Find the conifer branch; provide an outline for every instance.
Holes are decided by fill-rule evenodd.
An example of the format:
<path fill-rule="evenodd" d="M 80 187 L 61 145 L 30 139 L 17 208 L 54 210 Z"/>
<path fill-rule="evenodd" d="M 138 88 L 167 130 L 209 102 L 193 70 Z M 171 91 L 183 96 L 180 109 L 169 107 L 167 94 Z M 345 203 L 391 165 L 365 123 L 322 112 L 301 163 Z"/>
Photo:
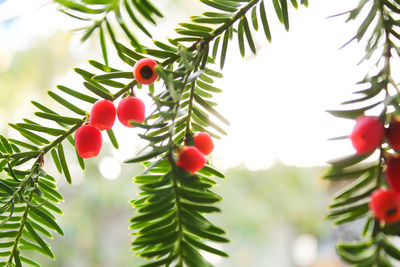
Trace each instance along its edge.
<path fill-rule="evenodd" d="M 126 25 L 120 11 L 123 7 L 133 21 L 145 34 L 151 35 L 136 18 L 131 5 L 150 22 L 154 22 L 152 15 L 163 16 L 149 1 L 116 1 L 111 4 L 87 5 L 68 0 L 55 0 L 64 6 L 63 12 L 78 19 L 87 20 L 83 15 L 103 14 L 103 18 L 86 27 L 83 41 L 90 37 L 95 30 L 99 29 L 101 47 L 105 64 L 90 60 L 91 65 L 106 74 L 96 75 L 81 69 L 74 70 L 85 79 L 84 86 L 98 97 L 113 101 L 125 95 L 138 84 L 129 70 L 125 72 L 109 67 L 104 32 L 107 31 L 119 57 L 130 66 L 143 57 L 155 57 L 159 63 L 157 71 L 165 83 L 166 90 L 155 96 L 153 87 L 149 92 L 157 107 L 144 123 L 134 125 L 146 129 L 146 133 L 140 136 L 150 143 L 151 152 L 128 161 L 133 162 L 143 162 L 148 167 L 145 175 L 134 178 L 137 182 L 142 184 L 143 198 L 132 202 L 142 215 L 132 218 L 131 229 L 137 229 L 138 238 L 132 243 L 139 256 L 158 260 L 145 266 L 168 265 L 177 259 L 179 266 L 210 266 L 197 250 L 203 250 L 222 256 L 227 254 L 204 243 L 204 239 L 219 242 L 229 242 L 224 236 L 225 231 L 212 224 L 201 214 L 221 211 L 212 205 L 222 199 L 209 189 L 216 184 L 213 178 L 224 178 L 223 174 L 207 165 L 196 174 L 191 174 L 176 166 L 176 150 L 185 140 L 191 145 L 193 132 L 205 131 L 216 137 L 220 137 L 207 128 L 212 128 L 220 134 L 226 134 L 225 130 L 209 117 L 213 116 L 226 125 L 230 123 L 213 107 L 217 104 L 207 99 L 222 90 L 211 85 L 213 78 L 219 78 L 223 75 L 206 67 L 213 62 L 218 49 L 218 41 L 222 38 L 221 67 L 224 63 L 228 43 L 236 32 L 243 37 L 244 31 L 253 54 L 255 49 L 246 15 L 253 8 L 252 20 L 255 31 L 258 27 L 255 7 L 259 4 L 261 19 L 267 39 L 271 38 L 263 0 L 253 0 L 243 4 L 239 1 L 203 0 L 206 4 L 225 13 L 205 12 L 203 17 L 194 18 L 192 23 L 181 23 L 182 29 L 176 29 L 183 37 L 170 41 L 173 46 L 154 41 L 155 45 L 161 49 L 149 49 L 141 46 Z M 33 168 L 50 151 L 57 169 L 64 174 L 70 184 L 71 180 L 62 144 L 66 139 L 74 146 L 73 133 L 88 120 L 88 113 L 49 90 L 49 96 L 68 109 L 84 117 L 65 117 L 36 102 L 32 102 L 41 112 L 35 113 L 38 117 L 54 121 L 64 129 L 49 128 L 27 119 L 22 123 L 9 125 L 34 144 L 0 136 L 0 168 L 6 171 L 10 177 L 0 180 L 0 189 L 13 197 L 14 192 L 21 192 L 19 203 L 25 206 L 7 263 L 19 266 L 21 261 L 31 261 L 19 255 L 19 245 L 25 238 L 24 228 L 28 227 L 27 237 L 39 245 L 32 245 L 47 256 L 54 257 L 49 247 L 35 231 L 32 218 L 62 235 L 62 231 L 57 224 L 54 217 L 45 207 L 57 213 L 63 213 L 47 199 L 57 203 L 63 198 L 55 189 L 54 179 L 39 168 L 33 179 Z M 129 39 L 134 51 L 117 41 L 113 28 L 107 17 L 111 10 L 115 13 L 119 26 Z M 93 103 L 99 99 L 63 86 L 56 86 L 62 91 L 80 100 Z M 281 22 L 288 29 L 288 16 L 286 0 L 281 0 L 276 11 Z M 17 166 L 34 158 L 38 158 L 30 172 L 18 170 Z M 34 132 L 43 132 L 56 137 L 52 142 Z M 118 146 L 114 133 L 108 132 L 112 145 Z M 243 25 L 236 31 L 233 27 L 240 19 Z M 214 40 L 213 55 L 209 57 L 210 45 Z M 84 169 L 84 160 L 77 155 L 80 166 Z M 219 24 L 215 30 L 203 24 Z M 192 42 L 187 49 L 179 41 Z M 130 79 L 127 85 L 114 79 Z M 43 228 L 38 228 L 45 236 L 52 236 Z M 0 210 L 9 211 L 9 204 L 5 204 Z M 292 5 L 297 8 L 297 0 L 291 0 Z M 110 88 L 119 88 L 113 94 Z M 302 4 L 307 5 L 307 0 L 301 0 Z M 240 52 L 244 51 L 243 41 Z M 12 211 L 6 220 L 13 216 Z M 21 152 L 21 148 L 30 150 Z"/>
<path fill-rule="evenodd" d="M 336 195 L 333 202 L 330 206 L 332 210 L 327 216 L 335 220 L 335 224 L 347 223 L 363 217 L 368 216 L 360 241 L 355 243 L 341 243 L 337 245 L 339 254 L 343 260 L 351 264 L 356 264 L 366 266 L 391 266 L 388 258 L 400 259 L 400 250 L 392 246 L 385 235 L 398 235 L 397 229 L 400 223 L 387 222 L 375 214 L 371 204 L 374 199 L 369 197 L 377 189 L 385 188 L 388 184 L 385 180 L 385 174 L 384 170 L 391 144 L 383 139 L 378 147 L 379 157 L 373 165 L 362 162 L 370 157 L 373 151 L 368 153 L 361 153 L 331 162 L 332 167 L 328 171 L 324 177 L 328 179 L 350 179 L 356 177 L 355 181 Z M 362 117 L 365 112 L 379 105 L 383 105 L 381 113 L 377 117 L 382 125 L 382 131 L 386 131 L 384 125 L 388 123 L 393 113 L 387 107 L 392 106 L 398 111 L 398 89 L 391 75 L 391 68 L 392 50 L 400 51 L 392 39 L 400 40 L 394 29 L 395 24 L 393 16 L 399 14 L 400 10 L 390 0 L 373 0 L 371 6 L 366 3 L 369 1 L 360 1 L 359 6 L 350 11 L 348 20 L 353 20 L 361 14 L 361 10 L 370 7 L 369 12 L 359 28 L 356 35 L 350 41 L 355 40 L 359 41 L 364 38 L 369 29 L 374 28 L 367 40 L 366 54 L 362 61 L 370 58 L 374 55 L 379 55 L 376 65 L 378 69 L 376 74 L 366 76 L 359 84 L 370 85 L 367 89 L 356 92 L 365 96 L 345 102 L 344 105 L 359 103 L 372 99 L 380 98 L 375 104 L 352 110 L 328 111 L 333 115 L 346 118 L 355 118 Z M 397 91 L 396 95 L 389 94 L 391 86 Z M 381 54 L 377 54 L 379 47 L 383 47 Z M 369 129 L 374 132 L 380 129 Z M 372 27 L 374 21 L 376 26 Z"/>

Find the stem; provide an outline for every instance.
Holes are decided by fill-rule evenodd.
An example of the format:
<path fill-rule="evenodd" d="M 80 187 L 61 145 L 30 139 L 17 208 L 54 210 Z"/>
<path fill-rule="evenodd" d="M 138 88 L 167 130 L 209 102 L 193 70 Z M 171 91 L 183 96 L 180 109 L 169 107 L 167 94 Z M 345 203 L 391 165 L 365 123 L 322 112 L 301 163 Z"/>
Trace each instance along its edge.
<path fill-rule="evenodd" d="M 377 266 L 381 266 L 380 256 L 381 252 L 381 246 L 379 242 L 376 252 L 376 262 Z"/>
<path fill-rule="evenodd" d="M 187 140 L 188 134 L 190 134 L 191 133 L 190 128 L 191 117 L 193 106 L 193 102 L 195 86 L 195 81 L 193 81 L 192 84 L 190 92 L 189 104 L 188 109 L 187 121 L 186 125 L 185 134 L 186 142 Z"/>
<path fill-rule="evenodd" d="M 177 249 L 179 257 L 178 262 L 176 266 L 183 266 L 183 255 L 181 246 L 181 242 L 183 237 L 183 231 L 180 210 L 181 210 L 180 203 L 179 187 L 178 182 L 174 175 L 175 163 L 172 156 L 174 152 L 174 146 L 172 145 L 169 150 L 169 158 L 171 165 L 171 177 L 173 184 L 174 191 L 175 195 L 176 203 L 177 210 L 176 217 L 178 221 L 178 244 Z M 179 107 L 180 100 L 176 104 L 174 112 L 174 117 L 172 121 L 172 124 L 176 123 L 175 122 Z M 173 145 L 173 132 L 171 132 L 175 130 L 175 127 L 171 127 L 169 143 Z M 187 79 L 189 75 L 187 74 L 184 80 L 184 84 L 186 84 Z M 187 85 L 184 85 L 182 91 L 183 91 L 186 86 Z"/>
<path fill-rule="evenodd" d="M 47 153 L 49 151 L 54 147 L 55 147 L 60 143 L 66 138 L 78 129 L 86 120 L 86 117 L 85 119 L 80 122 L 81 123 L 76 124 L 71 128 L 63 135 L 59 137 L 47 146 L 42 150 L 41 155 L 43 155 Z"/>
<path fill-rule="evenodd" d="M 122 95 L 138 84 L 139 83 L 135 80 L 132 81 L 132 82 L 127 85 L 123 88 L 113 95 L 112 102 L 119 98 Z"/>
<path fill-rule="evenodd" d="M 27 203 L 26 205 L 26 209 L 21 219 L 21 224 L 19 228 L 17 236 L 16 236 L 14 245 L 13 245 L 9 259 L 7 263 L 7 266 L 12 266 L 12 261 L 14 253 L 18 248 L 19 241 L 22 235 L 22 232 L 24 229 L 28 214 L 30 207 Z M 34 192 L 32 190 L 29 194 L 29 199 L 28 197 L 29 202 L 32 201 L 33 195 Z"/>
<path fill-rule="evenodd" d="M 178 262 L 176 266 L 181 267 L 183 266 L 183 255 L 181 243 L 183 238 L 183 230 L 181 218 L 181 211 L 179 189 L 179 185 L 177 180 L 174 174 L 175 164 L 173 157 L 174 150 L 173 133 L 176 127 L 171 127 L 170 134 L 169 143 L 173 145 L 170 146 L 168 157 L 171 164 L 171 177 L 173 184 L 176 202 L 177 211 L 176 215 L 178 222 L 178 244 L 177 248 L 178 254 Z M 191 72 L 192 71 L 188 71 L 183 79 L 183 84 L 182 89 L 180 93 L 182 94 L 185 89 L 187 85 L 187 81 Z M 174 109 L 174 116 L 172 122 L 172 126 L 175 122 L 176 118 L 180 104 L 180 100 L 176 102 Z M 193 96 L 192 96 L 194 89 L 194 81 L 192 81 L 191 96 L 189 102 L 189 106 L 192 107 L 193 103 Z M 186 131 L 188 130 L 190 119 L 191 107 L 188 112 L 188 123 L 186 126 Z M 198 68 L 194 65 L 194 69 Z"/>
<path fill-rule="evenodd" d="M 18 230 L 18 233 L 15 239 L 14 245 L 13 245 L 10 256 L 8 261 L 7 266 L 12 266 L 12 260 L 14 253 L 18 248 L 19 241 L 22 235 L 28 215 L 29 210 L 31 206 L 27 203 L 25 203 L 26 207 L 26 210 L 25 210 L 20 222 L 21 224 Z M 32 169 L 29 177 L 31 177 L 31 173 L 36 173 L 40 171 L 39 167 L 42 162 L 43 158 L 39 156 Z M 22 196 L 23 197 L 24 192 L 23 188 L 24 189 L 26 184 L 30 178 L 26 179 L 24 179 L 21 183 L 20 188 L 16 191 L 14 192 Z M 31 200 L 32 202 L 34 191 L 31 191 L 28 196 L 28 200 L 30 204 Z M 34 183 L 38 183 L 37 179 Z"/>
<path fill-rule="evenodd" d="M 181 246 L 181 244 L 183 236 L 183 230 L 181 218 L 181 213 L 180 215 L 181 209 L 180 203 L 179 186 L 177 180 L 175 179 L 174 172 L 175 167 L 173 164 L 171 167 L 171 172 L 173 184 L 173 186 L 175 193 L 177 211 L 176 215 L 178 222 L 178 245 L 177 249 L 179 257 L 178 262 L 176 266 L 183 266 L 183 254 Z"/>

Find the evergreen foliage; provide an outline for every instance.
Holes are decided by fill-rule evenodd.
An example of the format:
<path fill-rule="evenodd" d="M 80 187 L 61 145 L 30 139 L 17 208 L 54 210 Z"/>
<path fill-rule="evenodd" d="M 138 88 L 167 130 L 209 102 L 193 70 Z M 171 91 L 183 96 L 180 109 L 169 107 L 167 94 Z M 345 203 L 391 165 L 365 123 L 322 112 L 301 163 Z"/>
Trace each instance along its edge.
<path fill-rule="evenodd" d="M 31 102 L 38 110 L 34 116 L 50 121 L 53 126 L 46 126 L 29 119 L 8 125 L 20 133 L 21 138 L 17 140 L 0 136 L 0 170 L 2 174 L 0 181 L 0 229 L 0 266 L 41 265 L 23 255 L 25 250 L 35 250 L 54 259 L 49 245 L 43 238 L 52 238 L 52 232 L 64 235 L 55 218 L 54 213 L 63 214 L 56 204 L 63 199 L 57 190 L 54 178 L 44 171 L 44 155 L 50 153 L 57 170 L 64 175 L 69 184 L 72 180 L 64 150 L 64 145 L 74 145 L 73 133 L 88 120 L 88 112 L 79 107 L 81 101 L 93 103 L 100 99 L 114 100 L 134 94 L 134 87 L 140 87 L 133 78 L 131 68 L 137 60 L 146 57 L 154 58 L 160 64 L 155 68 L 165 86 L 160 90 L 153 85 L 148 86 L 149 95 L 153 99 L 155 108 L 143 123 L 133 123 L 137 128 L 144 129 L 141 138 L 148 141 L 148 146 L 136 157 L 125 162 L 130 163 L 142 162 L 146 167 L 146 171 L 134 180 L 141 188 L 140 199 L 131 200 L 138 214 L 131 219 L 131 228 L 136 237 L 132 244 L 132 249 L 137 255 L 154 260 L 143 266 L 212 266 L 203 257 L 199 251 L 205 251 L 224 257 L 228 255 L 207 242 L 229 242 L 225 235 L 225 231 L 208 220 L 203 214 L 221 211 L 216 205 L 222 198 L 210 190 L 224 175 L 208 164 L 196 174 L 187 173 L 176 165 L 176 151 L 181 145 L 193 145 L 193 135 L 198 132 L 207 132 L 216 139 L 227 133 L 223 127 L 230 124 L 216 109 L 216 103 L 211 100 L 213 94 L 223 92 L 213 85 L 214 80 L 223 76 L 215 68 L 215 59 L 219 59 L 220 69 L 224 67 L 229 42 L 237 35 L 241 56 L 245 55 L 246 45 L 255 54 L 256 50 L 252 35 L 262 26 L 267 40 L 272 41 L 264 0 L 200 0 L 214 10 L 191 18 L 191 22 L 181 23 L 176 31 L 181 37 L 169 39 L 167 44 L 156 40 L 152 48 L 143 46 L 133 33 L 135 26 L 151 38 L 151 33 L 145 28 L 143 20 L 156 24 L 155 17 L 162 17 L 160 11 L 148 0 L 55 0 L 63 13 L 84 22 L 82 41 L 86 40 L 98 31 L 104 63 L 89 60 L 94 70 L 74 69 L 83 79 L 84 91 L 60 85 L 53 91 L 47 91 L 50 97 L 75 115 L 70 117 L 56 112 L 36 101 Z M 276 15 L 285 28 L 289 29 L 288 0 L 272 0 Z M 108 35 L 117 55 L 126 65 L 125 71 L 108 66 L 110 49 L 105 46 Z M 116 38 L 115 27 L 120 29 L 130 41 L 125 45 Z M 118 149 L 118 142 L 112 130 L 108 130 L 107 134 L 114 147 Z M 308 0 L 290 0 L 291 5 L 297 9 L 299 4 L 308 5 Z M 85 167 L 84 160 L 76 153 L 77 160 L 84 171 Z M 65 100 L 64 95 L 69 95 L 77 100 L 72 103 Z M 22 168 L 31 162 L 33 166 L 27 171 Z"/>
<path fill-rule="evenodd" d="M 365 225 L 359 242 L 351 243 L 341 243 L 337 245 L 337 251 L 343 260 L 355 266 L 393 266 L 393 260 L 400 260 L 400 250 L 391 244 L 390 236 L 399 235 L 400 223 L 388 224 L 375 219 L 369 208 L 370 195 L 375 189 L 387 186 L 384 175 L 386 153 L 391 151 L 389 146 L 385 141 L 378 149 L 380 153 L 371 153 L 363 155 L 352 155 L 329 162 L 331 166 L 323 177 L 334 181 L 343 180 L 355 180 L 335 195 L 334 199 L 330 206 L 329 219 L 333 219 L 335 224 L 342 224 L 365 218 Z M 355 93 L 359 97 L 342 103 L 344 105 L 350 105 L 357 108 L 345 110 L 328 111 L 333 115 L 341 118 L 354 119 L 362 115 L 366 112 L 374 112 L 384 123 L 388 123 L 392 114 L 399 114 L 399 104 L 398 100 L 399 90 L 392 76 L 391 65 L 393 54 L 399 55 L 400 51 L 398 45 L 400 38 L 398 31 L 398 16 L 400 12 L 400 2 L 388 0 L 361 0 L 357 7 L 341 15 L 347 15 L 347 22 L 364 16 L 356 35 L 348 42 L 366 40 L 365 55 L 361 61 L 376 59 L 376 68 L 369 73 L 358 84 L 363 88 Z"/>

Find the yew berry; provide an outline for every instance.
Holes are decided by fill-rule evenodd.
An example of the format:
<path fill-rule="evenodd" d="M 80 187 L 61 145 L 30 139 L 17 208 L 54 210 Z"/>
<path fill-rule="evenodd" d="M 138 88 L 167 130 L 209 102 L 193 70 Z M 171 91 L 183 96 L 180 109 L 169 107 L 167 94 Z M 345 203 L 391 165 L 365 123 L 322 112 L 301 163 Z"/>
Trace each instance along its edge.
<path fill-rule="evenodd" d="M 199 149 L 204 155 L 208 155 L 213 151 L 214 147 L 214 145 L 210 135 L 208 133 L 204 132 L 203 132 L 193 137 L 193 139 L 195 147 Z"/>
<path fill-rule="evenodd" d="M 390 190 L 386 190 L 378 189 L 372 193 L 371 198 L 369 205 L 372 212 L 376 218 L 387 223 L 393 223 L 400 220 L 400 193 Z"/>
<path fill-rule="evenodd" d="M 154 82 L 158 77 L 158 76 L 154 69 L 157 64 L 154 60 L 148 58 L 144 58 L 138 61 L 137 61 L 135 65 L 134 66 L 133 73 L 134 77 L 138 83 L 148 85 L 154 83 Z"/>
<path fill-rule="evenodd" d="M 390 155 L 385 158 L 385 159 L 386 164 L 385 175 L 387 183 L 391 186 L 392 189 L 396 191 L 400 191 L 400 155 Z"/>
<path fill-rule="evenodd" d="M 356 124 L 350 136 L 351 141 L 353 146 L 356 150 L 357 154 L 365 154 L 374 151 L 381 143 L 384 137 L 385 133 L 385 129 L 383 123 L 376 117 L 366 116 L 362 116 L 356 119 Z"/>
<path fill-rule="evenodd" d="M 120 102 L 117 109 L 117 115 L 120 122 L 125 126 L 133 128 L 134 126 L 131 125 L 130 122 L 143 122 L 145 118 L 145 106 L 142 100 L 136 97 L 134 97 L 130 96 L 123 99 Z"/>
<path fill-rule="evenodd" d="M 389 145 L 395 150 L 400 151 L 400 118 L 398 117 L 392 117 L 392 119 L 387 130 L 386 135 Z"/>
<path fill-rule="evenodd" d="M 194 173 L 201 169 L 206 163 L 206 161 L 205 157 L 200 150 L 193 146 L 183 146 L 185 147 L 181 147 L 178 151 L 178 158 L 177 165 L 184 169 L 185 171 L 189 172 Z"/>
<path fill-rule="evenodd" d="M 75 137 L 75 144 L 78 154 L 83 158 L 90 158 L 94 157 L 98 155 L 101 149 L 102 143 L 102 138 L 100 130 L 95 127 L 91 125 L 83 125 L 76 130 Z"/>
<path fill-rule="evenodd" d="M 115 121 L 116 115 L 116 109 L 114 105 L 111 101 L 107 100 L 98 100 L 93 106 L 91 110 L 90 117 L 90 124 L 100 130 L 107 130 L 111 129 Z"/>

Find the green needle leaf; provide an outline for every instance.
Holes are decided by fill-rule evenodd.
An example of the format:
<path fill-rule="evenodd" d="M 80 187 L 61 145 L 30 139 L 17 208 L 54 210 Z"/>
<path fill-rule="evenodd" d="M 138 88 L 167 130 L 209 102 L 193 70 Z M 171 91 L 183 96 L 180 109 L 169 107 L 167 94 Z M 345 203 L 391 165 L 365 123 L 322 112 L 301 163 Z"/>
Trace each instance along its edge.
<path fill-rule="evenodd" d="M 109 100 L 112 100 L 113 98 L 114 97 L 97 84 L 93 82 L 89 81 L 87 81 L 83 83 L 85 87 L 95 94 L 101 97 L 102 98 Z"/>
<path fill-rule="evenodd" d="M 56 167 L 59 173 L 62 173 L 62 169 L 61 164 L 56 151 L 55 149 L 52 149 L 51 152 L 52 157 Z"/>
<path fill-rule="evenodd" d="M 71 124 L 80 124 L 83 122 L 82 120 L 77 118 L 67 117 L 62 116 L 49 113 L 39 112 L 35 112 L 34 114 L 39 117 L 46 119 L 51 120 L 62 123 Z"/>
<path fill-rule="evenodd" d="M 220 3 L 220 1 L 206 0 L 199 0 L 202 2 L 207 5 L 220 10 L 230 12 L 235 12 L 237 9 L 234 7 L 233 7 Z"/>
<path fill-rule="evenodd" d="M 63 147 L 61 143 L 58 146 L 58 155 L 64 175 L 68 183 L 71 184 L 72 181 L 71 180 L 70 171 L 69 173 L 68 165 L 66 161 Z"/>
<path fill-rule="evenodd" d="M 30 222 L 25 222 L 25 224 L 26 228 L 33 238 L 40 246 L 43 249 L 47 256 L 48 256 L 53 259 L 55 258 L 54 255 L 47 244 L 44 241 L 36 232 L 33 227 L 28 223 Z"/>
<path fill-rule="evenodd" d="M 256 55 L 256 50 L 254 42 L 252 38 L 252 37 L 249 25 L 246 17 L 243 17 L 241 21 L 243 21 L 243 26 L 246 36 L 248 43 L 254 55 L 255 53 Z"/>
<path fill-rule="evenodd" d="M 128 14 L 132 20 L 135 25 L 142 30 L 145 34 L 151 38 L 152 38 L 152 36 L 151 34 L 136 17 L 133 12 L 132 9 L 129 4 L 127 0 L 124 0 L 124 5 Z"/>
<path fill-rule="evenodd" d="M 63 92 L 75 97 L 75 98 L 91 103 L 95 103 L 98 99 L 95 98 L 81 93 L 64 86 L 60 85 L 57 85 L 56 87 Z"/>
<path fill-rule="evenodd" d="M 240 52 L 241 55 L 244 59 L 245 54 L 244 37 L 244 31 L 243 24 L 243 20 L 240 20 L 238 27 L 238 40 Z"/>
<path fill-rule="evenodd" d="M 283 20 L 285 27 L 288 32 L 289 29 L 289 20 L 288 13 L 287 0 L 280 0 L 281 7 Z"/>
<path fill-rule="evenodd" d="M 212 58 L 215 59 L 218 51 L 219 42 L 220 40 L 220 36 L 219 36 L 215 39 L 212 52 Z"/>
<path fill-rule="evenodd" d="M 220 63 L 220 67 L 222 70 L 225 62 L 225 61 L 228 44 L 229 36 L 229 32 L 227 29 L 224 34 L 223 41 L 223 43 L 221 53 Z"/>
<path fill-rule="evenodd" d="M 24 128 L 30 130 L 46 133 L 53 136 L 58 136 L 63 135 L 67 132 L 64 130 L 58 129 L 46 127 L 39 125 L 23 123 L 17 123 L 16 125 L 22 128 Z"/>
<path fill-rule="evenodd" d="M 39 216 L 43 221 L 44 222 L 62 236 L 64 236 L 64 234 L 62 230 L 58 225 L 53 218 L 46 213 L 35 207 L 31 206 L 30 207 L 30 211 Z"/>
<path fill-rule="evenodd" d="M 107 66 L 108 64 L 108 59 L 106 43 L 104 35 L 104 33 L 102 25 L 99 28 L 99 35 L 101 48 L 104 61 Z"/>
<path fill-rule="evenodd" d="M 267 18 L 264 3 L 264 1 L 262 1 L 260 5 L 260 11 L 261 21 L 262 21 L 265 34 L 268 41 L 271 42 L 271 34 L 270 29 L 269 27 Z"/>
<path fill-rule="evenodd" d="M 257 11 L 257 7 L 255 6 L 252 10 L 252 11 L 251 15 L 253 28 L 257 31 L 258 31 L 258 26 Z"/>
<path fill-rule="evenodd" d="M 117 149 L 119 148 L 118 142 L 116 138 L 112 129 L 108 130 L 107 129 L 107 134 L 113 146 Z"/>

